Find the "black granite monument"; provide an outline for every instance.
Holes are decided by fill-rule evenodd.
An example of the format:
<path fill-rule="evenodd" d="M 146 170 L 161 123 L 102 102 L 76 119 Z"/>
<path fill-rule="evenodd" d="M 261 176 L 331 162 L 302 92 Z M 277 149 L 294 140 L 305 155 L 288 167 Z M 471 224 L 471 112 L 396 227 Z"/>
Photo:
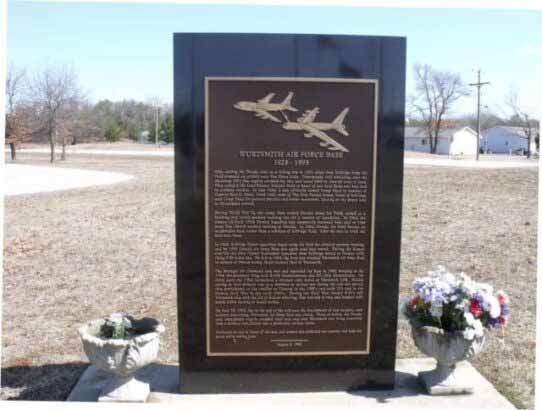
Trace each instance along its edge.
<path fill-rule="evenodd" d="M 175 185 L 180 369 L 180 390 L 184 393 L 214 393 L 348 390 L 367 388 L 393 388 L 397 321 L 403 163 L 403 134 L 405 91 L 405 38 L 325 35 L 218 34 L 174 34 Z"/>

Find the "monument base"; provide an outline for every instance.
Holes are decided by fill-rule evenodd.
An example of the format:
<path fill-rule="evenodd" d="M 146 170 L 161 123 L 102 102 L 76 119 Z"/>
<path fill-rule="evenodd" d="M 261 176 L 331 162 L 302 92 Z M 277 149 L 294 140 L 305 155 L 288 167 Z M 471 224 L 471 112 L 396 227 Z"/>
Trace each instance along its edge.
<path fill-rule="evenodd" d="M 246 394 L 179 394 L 179 372 L 177 364 L 152 364 L 136 372 L 136 377 L 140 380 L 150 383 L 151 392 L 146 402 L 173 404 L 181 408 L 197 408 L 223 409 L 225 403 L 235 404 L 237 410 L 251 409 L 264 407 L 283 408 L 323 408 L 346 409 L 354 408 L 391 410 L 408 408 L 425 409 L 464 408 L 475 408 L 481 410 L 515 410 L 514 406 L 504 397 L 468 362 L 462 362 L 457 365 L 458 376 L 470 385 L 474 386 L 473 394 L 458 396 L 432 396 L 427 394 L 418 379 L 417 373 L 434 369 L 435 360 L 425 359 L 398 359 L 396 365 L 395 390 L 373 391 L 368 390 L 345 392 Z M 102 388 L 111 376 L 93 366 L 89 366 L 83 374 L 68 397 L 68 401 L 97 401 Z"/>
<path fill-rule="evenodd" d="M 138 380 L 132 376 L 124 378 L 117 377 L 109 380 L 102 390 L 98 400 L 100 402 L 146 402 L 150 392 L 150 388 L 149 384 Z"/>

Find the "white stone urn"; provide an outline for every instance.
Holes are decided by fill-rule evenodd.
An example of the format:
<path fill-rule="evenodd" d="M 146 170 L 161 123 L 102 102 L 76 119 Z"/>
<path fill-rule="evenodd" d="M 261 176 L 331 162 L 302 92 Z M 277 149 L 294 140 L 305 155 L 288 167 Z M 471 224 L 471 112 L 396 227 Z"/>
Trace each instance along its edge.
<path fill-rule="evenodd" d="M 423 353 L 437 360 L 437 365 L 435 369 L 430 371 L 419 372 L 418 376 L 428 393 L 432 395 L 468 394 L 473 392 L 473 386 L 468 384 L 466 380 L 461 380 L 456 371 L 456 363 L 473 357 L 483 349 L 487 332 L 485 331 L 483 337 L 475 337 L 471 340 L 465 339 L 461 331 L 451 332 L 447 332 L 440 328 L 429 326 L 422 326 L 411 320 L 412 335 L 416 346 Z"/>
<path fill-rule="evenodd" d="M 138 320 L 131 318 L 134 334 L 123 339 L 106 338 L 101 335 L 101 329 L 105 322 L 105 318 L 91 321 L 79 328 L 79 333 L 83 343 L 84 350 L 90 362 L 97 367 L 113 375 L 112 379 L 106 383 L 101 392 L 98 401 L 130 402 L 145 402 L 150 392 L 149 384 L 135 379 L 134 375 L 135 371 L 151 363 L 156 359 L 159 349 L 159 336 L 166 329 L 157 320 L 149 318 Z"/>

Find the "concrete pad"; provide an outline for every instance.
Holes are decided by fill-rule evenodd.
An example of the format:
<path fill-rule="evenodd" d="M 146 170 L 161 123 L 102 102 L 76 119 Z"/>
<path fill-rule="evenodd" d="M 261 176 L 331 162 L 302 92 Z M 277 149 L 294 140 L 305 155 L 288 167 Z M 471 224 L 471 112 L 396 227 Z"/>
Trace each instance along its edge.
<path fill-rule="evenodd" d="M 399 359 L 396 365 L 396 389 L 388 391 L 323 392 L 307 393 L 239 394 L 182 395 L 177 393 L 179 376 L 178 365 L 160 364 L 153 364 L 137 372 L 136 378 L 150 383 L 151 391 L 148 402 L 170 404 L 180 409 L 223 409 L 250 410 L 268 408 L 281 409 L 285 408 L 292 409 L 348 409 L 352 408 L 361 409 L 443 409 L 512 410 L 516 408 L 507 400 L 468 362 L 463 362 L 458 365 L 458 377 L 475 386 L 474 394 L 467 395 L 445 396 L 429 396 L 417 380 L 417 372 L 433 369 L 435 365 L 434 359 L 423 359 Z M 92 365 L 83 374 L 69 396 L 67 401 L 96 401 L 100 391 L 110 376 Z"/>
<path fill-rule="evenodd" d="M 178 391 L 179 370 L 177 365 L 161 364 L 155 363 L 138 370 L 135 375 L 136 379 L 150 384 L 151 394 L 174 393 Z M 67 401 L 86 401 L 90 402 L 98 400 L 101 390 L 112 379 L 109 374 L 91 364 L 83 373 L 70 393 Z"/>
<path fill-rule="evenodd" d="M 66 148 L 66 154 L 69 155 L 78 154 L 85 155 L 124 156 L 154 157 L 174 158 L 174 151 L 165 147 L 162 151 L 148 150 L 143 150 L 145 149 L 137 150 L 93 149 Z M 45 148 L 29 148 L 25 149 L 20 149 L 16 151 L 19 153 L 27 153 L 50 154 L 50 150 Z M 7 149 L 5 152 L 9 152 Z"/>
<path fill-rule="evenodd" d="M 480 161 L 460 159 L 440 158 L 405 158 L 403 163 L 407 166 L 426 166 L 449 167 L 465 168 L 486 169 L 498 169 L 521 168 L 537 168 L 539 165 L 538 161 L 528 161 L 520 162 L 522 161 L 499 160 L 480 160 Z"/>
<path fill-rule="evenodd" d="M 133 176 L 120 173 L 56 167 L 50 166 L 38 166 L 15 164 L 6 164 L 4 178 L 4 194 L 7 196 L 44 192 L 48 192 L 113 184 L 131 180 Z"/>

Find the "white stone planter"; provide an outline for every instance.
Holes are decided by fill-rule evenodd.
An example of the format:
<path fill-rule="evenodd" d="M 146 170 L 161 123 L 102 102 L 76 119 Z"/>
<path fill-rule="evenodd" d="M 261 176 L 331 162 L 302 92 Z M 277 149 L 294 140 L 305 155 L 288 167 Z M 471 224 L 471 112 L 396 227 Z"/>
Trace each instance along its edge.
<path fill-rule="evenodd" d="M 472 358 L 482 350 L 486 339 L 486 331 L 483 336 L 469 340 L 464 339 L 462 332 L 447 332 L 439 328 L 427 326 L 420 326 L 411 321 L 412 335 L 416 346 L 423 353 L 437 360 L 437 367 L 431 371 L 421 372 L 417 375 L 430 395 L 468 394 L 473 392 L 473 386 L 464 380 L 460 380 L 456 374 L 456 363 L 465 360 Z"/>
<path fill-rule="evenodd" d="M 99 368 L 114 375 L 111 381 L 106 384 L 102 390 L 98 401 L 133 402 L 145 402 L 150 392 L 150 388 L 148 384 L 135 379 L 133 374 L 137 370 L 150 363 L 156 359 L 159 349 L 159 336 L 166 329 L 154 319 L 134 320 L 132 323 L 135 329 L 139 330 L 141 334 L 124 339 L 109 339 L 100 336 L 100 328 L 105 323 L 105 319 L 98 319 L 90 322 L 79 328 L 84 350 L 90 362 Z"/>

